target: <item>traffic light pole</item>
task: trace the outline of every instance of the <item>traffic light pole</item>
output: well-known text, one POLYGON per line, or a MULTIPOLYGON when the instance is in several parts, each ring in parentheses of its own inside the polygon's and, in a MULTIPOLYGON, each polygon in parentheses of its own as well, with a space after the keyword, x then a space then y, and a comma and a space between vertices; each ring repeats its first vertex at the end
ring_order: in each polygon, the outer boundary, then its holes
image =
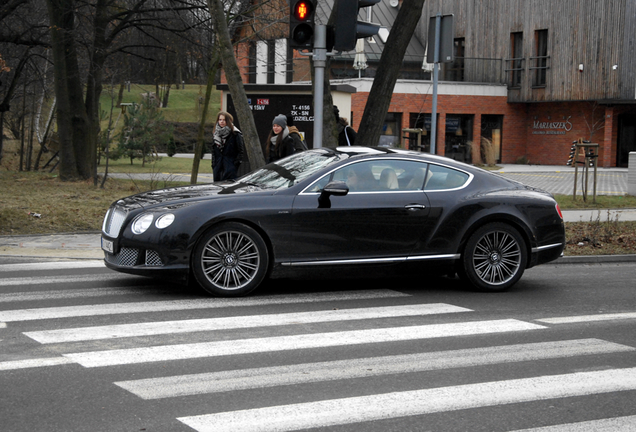
POLYGON ((326 37, 327 29, 325 25, 315 25, 315 31, 313 55, 314 73, 314 121, 313 148, 321 148, 323 140, 323 117, 324 95, 324 76, 326 65, 327 56, 326 41, 326 37))
POLYGON ((429 152, 432 154, 436 154, 437 116, 437 99, 438 85, 439 63, 440 47, 441 25, 441 14, 437 13, 435 21, 435 37, 434 50, 433 93, 431 123, 431 131, 430 148, 429 152))

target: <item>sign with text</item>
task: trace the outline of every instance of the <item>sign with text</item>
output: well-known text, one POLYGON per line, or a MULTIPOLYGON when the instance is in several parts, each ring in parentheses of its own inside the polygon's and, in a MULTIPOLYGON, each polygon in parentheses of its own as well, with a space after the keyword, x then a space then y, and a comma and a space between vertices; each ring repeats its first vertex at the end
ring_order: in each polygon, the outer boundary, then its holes
MULTIPOLYGON (((248 103, 252 112, 258 133, 261 146, 264 145, 271 130, 273 118, 279 114, 285 114, 288 118, 288 122, 297 127, 307 142, 309 148, 313 148, 312 140, 313 136, 314 121, 313 98, 312 94, 302 95, 267 95, 261 94, 257 95, 251 94, 248 97, 248 103)), ((236 126, 241 129, 237 118, 236 111, 231 95, 228 95, 227 102, 228 106, 227 111, 234 116, 236 126)))

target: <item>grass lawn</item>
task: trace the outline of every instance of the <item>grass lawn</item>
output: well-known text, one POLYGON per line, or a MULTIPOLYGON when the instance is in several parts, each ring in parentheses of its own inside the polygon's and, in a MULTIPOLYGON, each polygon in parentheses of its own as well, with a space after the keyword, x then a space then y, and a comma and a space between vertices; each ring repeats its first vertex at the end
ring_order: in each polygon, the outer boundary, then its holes
MULTIPOLYGON (((163 156, 151 162, 147 162, 143 167, 140 159, 134 159, 132 165, 129 159, 123 158, 116 160, 108 160, 108 173, 172 173, 176 174, 187 173, 192 173, 193 159, 185 158, 180 158, 163 156)), ((205 159, 200 161, 198 172, 201 174, 206 173, 212 173, 211 160, 205 159)), ((106 167, 104 159, 97 168, 99 173, 105 172, 106 167)))
MULTIPOLYGON (((199 122, 202 108, 201 102, 205 95, 205 86, 199 85, 185 85, 185 88, 171 86, 168 106, 161 109, 165 120, 176 122, 199 122)), ((131 84, 129 92, 126 88, 123 94, 122 102, 142 104, 144 101, 144 94, 156 94, 156 87, 153 85, 145 85, 131 84)), ((102 120, 102 129, 105 130, 108 125, 108 117, 112 104, 116 103, 119 87, 113 88, 105 87, 100 99, 101 109, 105 115, 102 120)), ((220 110, 220 92, 213 89, 208 113, 208 122, 213 122, 216 117, 216 113, 220 110)), ((120 109, 113 107, 113 123, 120 113, 120 109)), ((123 122, 121 117, 116 127, 116 133, 121 126, 123 122)), ((165 91, 160 88, 160 92, 165 91)))

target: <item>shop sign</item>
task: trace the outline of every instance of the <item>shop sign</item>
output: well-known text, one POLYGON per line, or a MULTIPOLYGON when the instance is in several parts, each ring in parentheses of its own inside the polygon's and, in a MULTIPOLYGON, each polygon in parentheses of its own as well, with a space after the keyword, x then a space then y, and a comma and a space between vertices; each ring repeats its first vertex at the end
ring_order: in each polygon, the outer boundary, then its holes
POLYGON ((564 135, 572 129, 572 123, 568 120, 572 117, 570 116, 563 121, 548 121, 534 120, 532 128, 532 134, 553 135, 564 135))

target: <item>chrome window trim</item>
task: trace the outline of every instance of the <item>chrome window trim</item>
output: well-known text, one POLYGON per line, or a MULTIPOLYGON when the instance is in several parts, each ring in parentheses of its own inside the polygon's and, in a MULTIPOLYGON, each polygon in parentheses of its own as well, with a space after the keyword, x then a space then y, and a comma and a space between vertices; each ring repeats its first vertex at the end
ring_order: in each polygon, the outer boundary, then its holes
POLYGON ((375 194, 398 193, 421 192, 431 193, 434 192, 444 192, 460 190, 465 188, 474 180, 474 175, 467 171, 442 163, 436 161, 434 162, 416 160, 409 158, 383 158, 358 160, 350 161, 347 163, 334 168, 326 173, 318 179, 311 183, 301 191, 298 195, 318 195, 322 192, 312 192, 307 190, 325 177, 330 175, 337 170, 345 168, 350 165, 369 161, 392 161, 396 160, 412 162, 430 165, 435 165, 461 172, 469 176, 467 180, 461 187, 449 189, 444 189, 426 190, 425 188, 413 190, 399 190, 377 191, 348 192, 351 194, 375 194))

